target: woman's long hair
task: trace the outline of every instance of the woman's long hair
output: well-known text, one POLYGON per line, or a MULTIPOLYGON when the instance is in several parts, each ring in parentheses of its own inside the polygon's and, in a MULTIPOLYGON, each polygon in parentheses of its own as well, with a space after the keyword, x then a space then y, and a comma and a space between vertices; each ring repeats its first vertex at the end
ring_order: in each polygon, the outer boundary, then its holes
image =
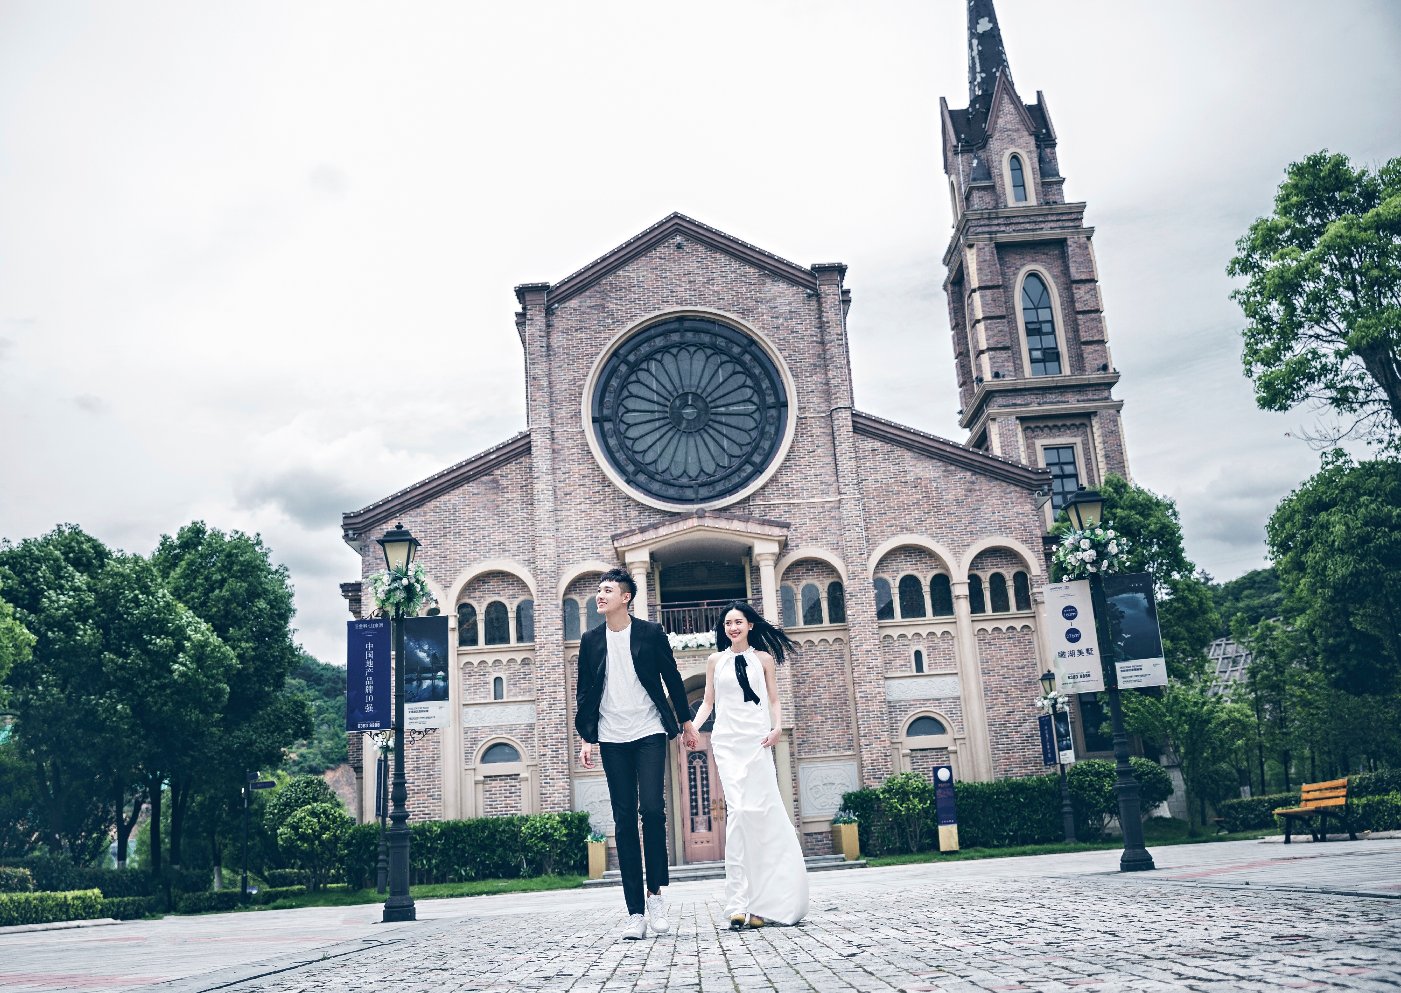
POLYGON ((752 647, 765 651, 772 655, 776 663, 783 663, 787 651, 798 652, 798 646, 782 629, 768 622, 748 603, 736 600, 727 605, 720 613, 715 632, 717 651, 724 651, 730 647, 731 641, 725 632, 724 619, 731 610, 739 610, 753 626, 749 636, 749 642, 752 647))

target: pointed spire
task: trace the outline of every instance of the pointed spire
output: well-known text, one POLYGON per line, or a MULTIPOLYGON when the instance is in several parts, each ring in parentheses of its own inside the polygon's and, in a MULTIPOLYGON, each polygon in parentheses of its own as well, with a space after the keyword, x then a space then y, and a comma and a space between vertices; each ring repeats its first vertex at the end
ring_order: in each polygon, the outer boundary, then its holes
POLYGON ((993 0, 968 0, 969 86, 969 115, 975 119, 984 119, 990 107, 991 99, 999 76, 1005 74, 1010 84, 1011 78, 1009 64, 1004 47, 993 0))

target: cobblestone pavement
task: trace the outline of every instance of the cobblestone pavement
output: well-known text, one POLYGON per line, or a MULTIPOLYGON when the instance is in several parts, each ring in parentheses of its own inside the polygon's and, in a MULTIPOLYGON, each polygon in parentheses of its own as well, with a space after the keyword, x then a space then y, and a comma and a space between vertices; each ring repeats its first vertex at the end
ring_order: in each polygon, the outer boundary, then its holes
POLYGON ((1218 844, 1156 849, 1158 872, 1116 873, 1117 853, 1106 852, 813 874, 811 915, 801 926, 737 933, 726 930, 715 881, 671 887, 673 934, 632 943, 614 938, 623 914, 617 889, 531 894, 420 903, 420 922, 391 928, 370 924, 378 908, 209 916, 59 932, 0 935, 0 986, 18 991, 141 989, 169 993, 221 990, 309 993, 548 990, 602 993, 617 991, 926 991, 932 993, 987 991, 1160 991, 1401 990, 1401 839, 1320 845, 1218 844), (187 958, 206 951, 202 969, 187 958), (99 933, 128 941, 93 942, 99 933))

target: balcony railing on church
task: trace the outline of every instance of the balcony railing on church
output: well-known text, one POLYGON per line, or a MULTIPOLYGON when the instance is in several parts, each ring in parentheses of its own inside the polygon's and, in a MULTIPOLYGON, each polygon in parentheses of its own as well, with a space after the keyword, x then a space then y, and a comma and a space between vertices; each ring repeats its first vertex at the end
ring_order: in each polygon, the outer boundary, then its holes
MULTIPOLYGON (((733 599, 680 602, 663 604, 660 609, 660 622, 666 632, 674 634, 692 634, 715 630, 720 621, 723 612, 733 599)), ((751 599, 749 603, 762 614, 762 604, 751 599)))

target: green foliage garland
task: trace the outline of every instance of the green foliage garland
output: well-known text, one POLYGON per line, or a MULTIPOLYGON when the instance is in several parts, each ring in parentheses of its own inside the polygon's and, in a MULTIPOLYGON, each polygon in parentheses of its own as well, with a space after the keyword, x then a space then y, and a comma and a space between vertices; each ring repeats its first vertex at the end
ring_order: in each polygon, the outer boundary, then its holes
POLYGON ((372 574, 369 578, 372 597, 378 608, 388 614, 400 609, 405 616, 415 616, 422 606, 436 604, 436 599, 430 590, 423 565, 415 563, 410 567, 385 570, 372 574))

